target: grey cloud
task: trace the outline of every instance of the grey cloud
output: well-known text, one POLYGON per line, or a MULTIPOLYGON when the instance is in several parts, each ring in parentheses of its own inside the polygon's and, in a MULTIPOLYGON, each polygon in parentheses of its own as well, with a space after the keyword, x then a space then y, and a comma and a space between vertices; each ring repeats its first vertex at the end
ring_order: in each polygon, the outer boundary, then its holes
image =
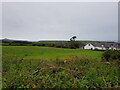
POLYGON ((87 3, 89 2, 83 3, 57 3, 32 3, 28 2, 30 3, 3 3, 3 37, 6 37, 16 39, 24 39, 33 40, 52 39, 52 40, 56 39, 61 40, 59 39, 68 40, 71 36, 76 35, 78 38, 78 40, 84 39, 89 40, 117 40, 118 35, 117 37, 118 32, 117 25, 118 16, 117 7, 117 3, 110 2, 98 3, 87 3))

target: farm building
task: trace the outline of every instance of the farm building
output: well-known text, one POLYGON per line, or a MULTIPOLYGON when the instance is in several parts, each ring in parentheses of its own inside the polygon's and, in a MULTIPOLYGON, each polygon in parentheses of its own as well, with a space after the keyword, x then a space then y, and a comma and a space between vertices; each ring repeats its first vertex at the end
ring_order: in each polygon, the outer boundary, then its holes
POLYGON ((120 50, 119 45, 119 43, 89 43, 87 44, 82 48, 87 49, 96 50, 94 49, 101 50, 109 50, 107 49, 112 50, 120 50))

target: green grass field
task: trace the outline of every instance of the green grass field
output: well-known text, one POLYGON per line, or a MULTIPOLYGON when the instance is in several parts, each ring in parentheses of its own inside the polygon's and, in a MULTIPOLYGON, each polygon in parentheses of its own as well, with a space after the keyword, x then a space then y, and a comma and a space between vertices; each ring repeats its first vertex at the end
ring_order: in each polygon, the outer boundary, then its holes
POLYGON ((103 52, 97 51, 88 50, 76 49, 66 49, 62 48, 46 47, 41 47, 35 46, 37 47, 29 46, 3 46, 3 55, 8 56, 15 56, 20 57, 24 59, 46 59, 50 60, 50 59, 54 60, 57 59, 61 59, 63 60, 68 58, 73 55, 80 57, 84 57, 93 58, 97 60, 100 59, 103 52))
POLYGON ((60 48, 48 47, 28 46, 4 46, 2 47, 3 53, 2 53, 3 73, 3 88, 113 88, 117 88, 119 87, 118 70, 117 62, 111 62, 107 63, 105 62, 101 62, 101 57, 104 51, 81 50, 83 49, 68 49, 60 48))

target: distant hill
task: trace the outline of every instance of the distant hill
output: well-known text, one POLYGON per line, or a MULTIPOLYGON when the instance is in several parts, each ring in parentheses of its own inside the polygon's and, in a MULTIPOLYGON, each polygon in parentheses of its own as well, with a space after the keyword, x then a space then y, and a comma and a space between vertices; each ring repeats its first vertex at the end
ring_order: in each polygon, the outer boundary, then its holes
POLYGON ((5 39, 0 39, 3 41, 14 41, 11 39, 3 38, 5 39))
POLYGON ((4 38, 6 39, 2 39, 1 38, 0 43, 2 43, 3 46, 29 46, 30 45, 31 47, 32 43, 33 42, 27 41, 23 40, 25 41, 21 40, 15 40, 4 38))
POLYGON ((30 42, 32 41, 22 40, 16 40, 5 38, 3 39, 0 40, 0 41, 5 42, 15 42, 13 41, 17 42, 15 41, 22 42, 30 42))

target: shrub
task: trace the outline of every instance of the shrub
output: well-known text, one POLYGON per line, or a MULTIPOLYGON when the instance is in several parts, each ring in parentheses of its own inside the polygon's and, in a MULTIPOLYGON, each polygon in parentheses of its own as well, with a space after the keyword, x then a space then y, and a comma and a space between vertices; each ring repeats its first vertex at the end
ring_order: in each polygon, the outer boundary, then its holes
POLYGON ((69 48, 74 49, 79 48, 79 43, 75 41, 70 41, 69 44, 69 48))
POLYGON ((107 61, 114 60, 120 60, 120 51, 114 50, 108 50, 104 52, 102 56, 103 59, 107 61))

